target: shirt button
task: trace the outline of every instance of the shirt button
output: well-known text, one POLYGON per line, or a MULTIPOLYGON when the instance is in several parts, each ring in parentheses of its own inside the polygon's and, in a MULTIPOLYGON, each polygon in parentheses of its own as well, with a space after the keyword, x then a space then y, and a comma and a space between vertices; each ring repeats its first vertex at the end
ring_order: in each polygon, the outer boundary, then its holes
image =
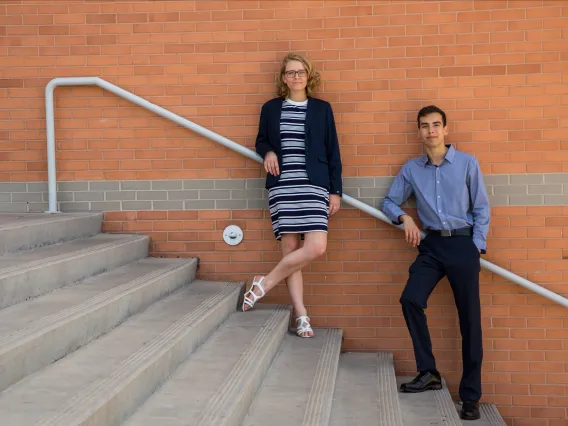
POLYGON ((440 198, 440 196, 437 197, 440 198))
POLYGON ((438 180, 437 183, 440 183, 438 180))
POLYGON ((438 212, 441 212, 441 210, 438 210, 438 212))

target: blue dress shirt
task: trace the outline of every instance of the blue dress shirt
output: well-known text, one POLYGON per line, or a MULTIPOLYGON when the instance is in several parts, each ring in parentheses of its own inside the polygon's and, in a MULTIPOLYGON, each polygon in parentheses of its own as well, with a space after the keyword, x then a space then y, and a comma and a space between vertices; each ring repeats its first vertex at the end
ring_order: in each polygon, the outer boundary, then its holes
POLYGON ((432 165, 427 155, 410 160, 404 165, 396 177, 382 205, 382 209, 386 216, 396 224, 399 224, 399 216, 406 214, 400 207, 411 195, 415 196, 419 217, 426 230, 450 230, 468 227, 473 227, 473 240, 476 246, 484 253, 486 249, 486 237, 488 232, 490 219, 490 208, 488 198, 479 164, 474 156, 456 150, 452 145, 448 145, 448 150, 444 159, 439 166, 432 165))

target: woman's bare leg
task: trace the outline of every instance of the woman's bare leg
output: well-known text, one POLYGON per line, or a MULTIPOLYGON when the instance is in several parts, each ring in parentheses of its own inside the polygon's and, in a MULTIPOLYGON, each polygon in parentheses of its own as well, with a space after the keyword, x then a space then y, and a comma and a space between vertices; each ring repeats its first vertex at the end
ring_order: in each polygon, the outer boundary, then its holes
MULTIPOLYGON (((327 245, 327 233, 323 232, 310 232, 305 234, 305 239, 303 247, 296 249, 285 255, 275 268, 264 278, 262 285, 266 293, 272 289, 278 283, 291 276, 293 273, 298 272, 312 261, 325 253, 327 245)), ((261 291, 255 286, 253 291, 257 296, 261 296, 261 291)), ((244 310, 250 309, 247 305, 244 310)), ((304 312, 297 312, 299 314, 304 312)))
MULTIPOLYGON (((302 271, 298 270, 287 277, 286 280, 288 291, 291 297, 295 315, 297 316, 307 316, 307 311, 304 304, 303 283, 302 271)), ((300 248, 300 243, 299 234, 282 234, 281 238, 283 255, 285 256, 300 248)), ((302 337, 312 337, 314 333, 312 332, 304 332, 302 337)))

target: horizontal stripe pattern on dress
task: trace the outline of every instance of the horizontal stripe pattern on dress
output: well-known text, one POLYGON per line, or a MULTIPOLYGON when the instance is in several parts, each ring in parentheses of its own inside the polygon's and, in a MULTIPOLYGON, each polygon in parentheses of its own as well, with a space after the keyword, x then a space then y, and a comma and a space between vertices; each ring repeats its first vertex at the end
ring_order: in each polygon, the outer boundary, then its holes
POLYGON ((302 103, 287 100, 283 102, 280 125, 280 129, 282 153, 282 164, 281 173, 277 185, 269 189, 269 203, 273 229, 276 239, 280 239, 282 234, 287 233, 303 234, 307 232, 320 231, 327 232, 328 225, 329 195, 328 189, 311 184, 306 171, 305 148, 305 120, 307 101, 302 103))
POLYGON ((307 104, 295 103, 285 100, 282 106, 280 125, 280 129, 282 156, 282 167, 280 181, 284 182, 289 181, 293 181, 303 178, 307 179, 305 156, 305 120, 307 104))

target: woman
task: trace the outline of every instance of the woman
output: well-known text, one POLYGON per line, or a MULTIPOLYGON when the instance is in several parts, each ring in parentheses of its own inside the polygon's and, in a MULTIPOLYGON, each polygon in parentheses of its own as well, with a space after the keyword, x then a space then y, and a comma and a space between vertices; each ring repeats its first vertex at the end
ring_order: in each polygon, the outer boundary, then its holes
POLYGON ((244 296, 243 311, 247 311, 279 282, 285 279, 296 315, 297 334, 301 337, 313 337, 314 333, 303 300, 303 283, 301 269, 326 252, 328 219, 339 210, 342 191, 342 166, 334 118, 330 103, 311 97, 320 81, 320 76, 308 59, 298 54, 289 54, 284 59, 276 82, 280 96, 267 102, 262 108, 255 151, 264 158, 264 167, 267 173, 266 185, 274 235, 282 244, 283 258, 267 276, 254 276, 251 287, 244 296), (300 237, 304 238, 304 246, 300 247, 300 237))

